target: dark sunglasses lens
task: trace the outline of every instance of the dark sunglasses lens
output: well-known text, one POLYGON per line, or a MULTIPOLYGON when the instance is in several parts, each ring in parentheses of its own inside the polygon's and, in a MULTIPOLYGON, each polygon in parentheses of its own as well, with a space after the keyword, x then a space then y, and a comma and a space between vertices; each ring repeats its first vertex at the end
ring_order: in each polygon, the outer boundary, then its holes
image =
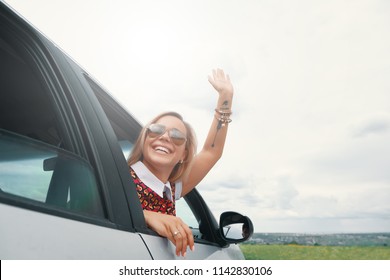
POLYGON ((176 129, 172 129, 171 131, 170 129, 169 135, 172 141, 175 145, 179 146, 185 143, 186 139, 185 135, 183 133, 176 129))
POLYGON ((166 129, 165 126, 157 124, 153 124, 149 126, 148 131, 148 135, 153 138, 160 136, 165 133, 166 129))
POLYGON ((171 138, 172 141, 175 145, 180 146, 185 143, 186 139, 182 138, 171 138))

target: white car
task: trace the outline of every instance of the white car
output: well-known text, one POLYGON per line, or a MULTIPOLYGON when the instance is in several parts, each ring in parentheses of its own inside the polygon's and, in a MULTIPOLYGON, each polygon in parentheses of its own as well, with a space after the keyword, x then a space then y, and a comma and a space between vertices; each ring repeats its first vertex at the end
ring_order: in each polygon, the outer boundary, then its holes
MULTIPOLYGON (((129 152, 141 129, 139 122, 123 108, 79 66, 50 41, 0 0, 0 259, 176 259, 175 249, 169 241, 147 228, 141 207, 124 155, 129 152)), ((195 252, 188 251, 186 259, 243 259, 243 255, 237 244, 250 238, 253 232, 253 225, 249 218, 234 212, 224 212, 217 222, 198 191, 194 190, 178 202, 177 213, 192 228, 196 244, 195 252)))

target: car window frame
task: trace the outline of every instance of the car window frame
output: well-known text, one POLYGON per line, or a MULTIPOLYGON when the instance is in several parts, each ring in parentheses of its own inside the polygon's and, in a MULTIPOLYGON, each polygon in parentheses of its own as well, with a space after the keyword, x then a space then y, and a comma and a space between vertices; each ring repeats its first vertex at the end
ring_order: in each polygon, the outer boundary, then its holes
MULTIPOLYGON (((90 75, 82 69, 80 67, 77 74, 83 76, 85 79, 80 79, 85 87, 89 97, 94 106, 93 107, 96 113, 96 117, 102 123, 102 127, 109 143, 111 152, 115 161, 118 173, 118 175, 122 182, 122 197, 126 200, 132 220, 133 226, 135 231, 150 234, 157 234, 147 227, 142 208, 136 191, 136 187, 131 177, 128 166, 121 147, 120 142, 112 126, 111 121, 103 107, 109 108, 116 113, 120 122, 126 124, 124 125, 135 132, 129 138, 134 142, 135 142, 142 127, 138 121, 114 99, 110 93, 90 75)), ((73 61, 69 61, 69 63, 74 63, 73 61)), ((118 189, 118 195, 120 192, 118 189)))
MULTIPOLYGON (((136 194, 135 187, 130 186, 130 175, 127 171, 125 162, 123 159, 122 151, 118 143, 116 136, 106 115, 85 76, 86 71, 83 69, 65 53, 56 46, 52 44, 48 44, 48 48, 57 61, 61 64, 61 69, 64 73, 62 76, 64 82, 63 86, 68 88, 67 97, 70 102, 72 112, 77 118, 77 125, 80 132, 78 139, 80 145, 84 145, 87 155, 88 160, 95 169, 101 183, 103 195, 109 215, 109 220, 116 224, 116 228, 135 233, 137 228, 142 228, 146 227, 141 207, 135 203, 138 199, 136 194)), ((108 95, 107 90, 103 93, 108 95)), ((121 106, 117 103, 115 106, 121 106)))
MULTIPOLYGON (((89 141, 94 135, 89 135, 87 142, 84 137, 88 128, 89 123, 84 118, 82 111, 77 103, 73 89, 67 82, 67 78, 72 71, 64 70, 69 64, 65 63, 65 54, 60 50, 53 43, 5 6, 1 10, 1 23, 6 25, 8 36, 12 38, 12 41, 17 40, 19 44, 17 44, 27 56, 28 62, 39 74, 39 78, 48 92, 47 93, 54 101, 56 105, 56 114, 60 119, 61 125, 61 129, 64 133, 67 143, 67 148, 72 152, 86 159, 95 168, 100 165, 97 158, 92 158, 90 153, 87 149, 93 147, 93 141, 89 141)), ((43 205, 25 198, 1 194, 0 201, 1 202, 28 209, 54 215, 99 225, 103 225, 107 227, 134 231, 128 211, 128 207, 121 207, 125 209, 125 213, 117 213, 112 215, 106 219, 101 219, 91 218, 84 214, 69 212, 65 210, 53 208, 48 205, 43 205), (116 217, 121 215, 130 218, 123 224, 117 224, 116 217)), ((101 195, 105 205, 104 211, 111 210, 107 206, 107 193, 103 192, 104 184, 102 184, 102 178, 105 174, 100 174, 97 179, 99 182, 101 195)))

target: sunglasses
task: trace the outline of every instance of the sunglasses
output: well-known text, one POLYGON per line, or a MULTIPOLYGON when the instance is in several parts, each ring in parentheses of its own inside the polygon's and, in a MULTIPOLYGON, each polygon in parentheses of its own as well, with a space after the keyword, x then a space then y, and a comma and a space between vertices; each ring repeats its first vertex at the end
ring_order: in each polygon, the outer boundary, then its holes
MULTIPOLYGON (((175 128, 171 128, 173 129, 168 130, 168 134, 172 142, 177 146, 179 146, 185 143, 187 139, 186 138, 185 134, 183 133, 179 130, 175 128)), ((152 124, 147 128, 148 134, 148 136, 152 138, 156 138, 162 136, 167 130, 166 126, 165 126, 161 124, 152 124)))

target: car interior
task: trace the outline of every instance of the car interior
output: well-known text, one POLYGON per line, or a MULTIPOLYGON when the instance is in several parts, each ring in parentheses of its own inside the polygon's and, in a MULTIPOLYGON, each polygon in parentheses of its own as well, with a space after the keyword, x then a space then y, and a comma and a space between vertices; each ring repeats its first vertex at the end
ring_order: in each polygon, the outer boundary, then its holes
POLYGON ((59 134, 56 128, 56 118, 49 99, 45 93, 45 89, 30 67, 17 52, 8 44, 2 38, 3 33, 0 33, 0 87, 1 91, 0 98, 0 128, 23 135, 57 146, 61 145, 59 134))

